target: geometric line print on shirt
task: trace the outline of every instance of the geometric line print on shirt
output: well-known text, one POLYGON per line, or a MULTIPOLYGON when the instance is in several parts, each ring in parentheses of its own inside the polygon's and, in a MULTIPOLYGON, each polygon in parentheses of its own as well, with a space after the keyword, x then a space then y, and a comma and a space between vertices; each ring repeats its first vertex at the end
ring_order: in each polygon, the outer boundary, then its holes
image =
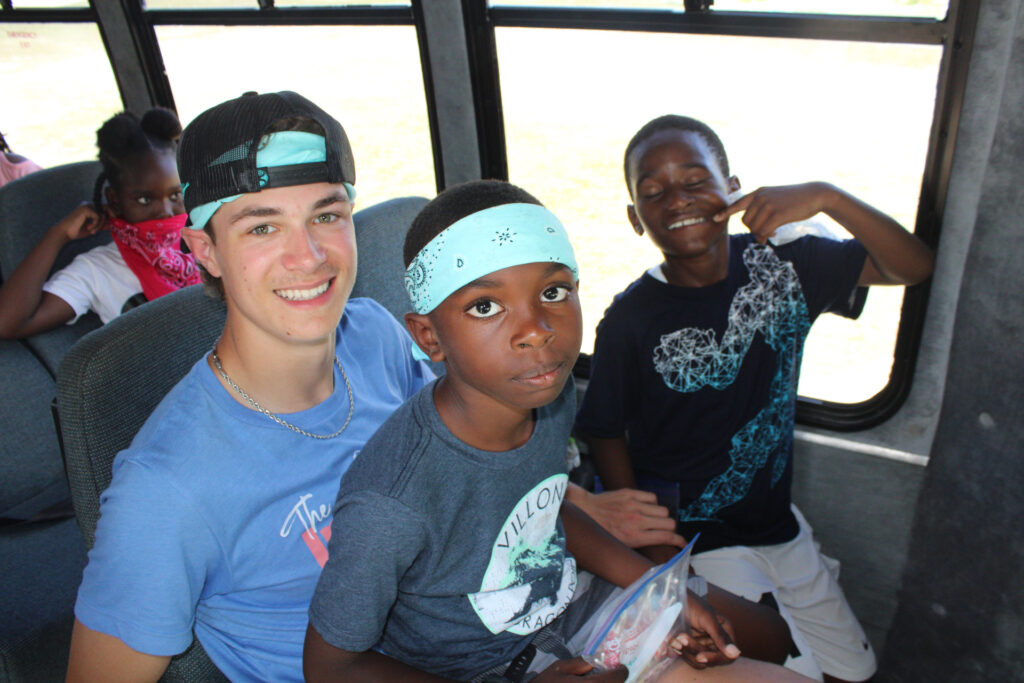
POLYGON ((564 536, 557 527, 558 513, 568 480, 567 474, 556 474, 539 483, 519 501, 500 530, 492 548, 491 557, 478 592, 466 595, 485 628, 496 634, 506 631, 519 635, 530 634, 549 624, 564 611, 576 587, 576 562, 564 549, 564 536))
POLYGON ((684 393, 694 392, 705 387, 724 389, 734 381, 756 333, 760 332, 769 346, 776 354, 776 371, 771 383, 767 403, 756 416, 731 437, 730 467, 710 480, 701 494, 687 508, 678 510, 680 521, 717 519, 718 511, 742 499, 747 493, 757 472, 767 465, 769 457, 773 454, 771 485, 775 486, 785 469, 791 449, 780 447, 791 437, 795 405, 792 396, 805 336, 810 327, 810 318, 797 274, 791 263, 778 258, 770 247, 750 243, 741 257, 749 273, 750 282, 737 290, 730 305, 727 325, 720 344, 711 329, 685 328, 662 336, 653 356, 654 367, 669 388, 684 393))

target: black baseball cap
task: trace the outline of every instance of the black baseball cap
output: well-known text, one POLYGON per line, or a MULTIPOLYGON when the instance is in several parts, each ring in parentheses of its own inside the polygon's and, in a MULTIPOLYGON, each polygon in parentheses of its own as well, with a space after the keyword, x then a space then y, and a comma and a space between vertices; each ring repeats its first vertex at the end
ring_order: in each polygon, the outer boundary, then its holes
POLYGON ((183 130, 178 151, 178 171, 182 184, 185 209, 190 213, 198 206, 228 197, 269 188, 322 182, 355 184, 355 165, 347 135, 339 122, 305 97, 290 91, 261 94, 248 92, 237 98, 220 104, 200 114, 183 130), (259 144, 273 124, 291 117, 304 117, 314 120, 323 128, 326 145, 326 161, 259 168, 256 161, 259 144))

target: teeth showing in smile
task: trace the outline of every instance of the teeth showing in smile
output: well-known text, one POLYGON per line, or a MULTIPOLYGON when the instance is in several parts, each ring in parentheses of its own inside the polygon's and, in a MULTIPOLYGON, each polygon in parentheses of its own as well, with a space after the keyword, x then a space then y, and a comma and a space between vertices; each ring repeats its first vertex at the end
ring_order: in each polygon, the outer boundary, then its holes
POLYGON ((330 283, 326 282, 321 285, 310 289, 295 289, 275 290, 275 293, 282 298, 291 301, 303 301, 312 299, 324 293, 328 288, 330 283))
POLYGON ((673 230, 698 224, 705 221, 705 217, 693 217, 675 222, 668 226, 668 230, 673 230))

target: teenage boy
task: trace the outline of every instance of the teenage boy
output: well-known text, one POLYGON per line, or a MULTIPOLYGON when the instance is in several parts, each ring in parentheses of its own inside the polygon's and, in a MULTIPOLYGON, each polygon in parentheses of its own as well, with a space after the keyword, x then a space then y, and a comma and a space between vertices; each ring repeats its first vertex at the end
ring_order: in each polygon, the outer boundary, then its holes
MULTIPOLYGON (((445 362, 446 373, 403 405, 370 440, 340 485, 327 561, 311 605, 304 663, 307 680, 367 681, 520 680, 536 675, 537 682, 574 679, 592 671, 578 656, 589 630, 584 624, 617 587, 629 585, 653 564, 614 539, 564 498, 568 477, 565 453, 575 410, 575 388, 570 378, 582 337, 576 265, 567 235, 556 217, 520 188, 498 181, 476 181, 449 188, 427 205, 415 219, 405 241, 406 283, 414 310, 405 319, 416 345, 434 362, 445 362)), ((727 663, 738 655, 726 622, 691 592, 689 602, 691 632, 684 634, 686 658, 696 666, 727 663)), ((664 680, 776 680, 792 673, 761 662, 747 661, 700 672, 681 664, 664 680)), ((594 680, 624 680, 620 669, 593 676, 594 680)))
MULTIPOLYGON (((605 488, 633 488, 645 481, 677 493, 679 532, 688 539, 700 531, 693 564, 696 571, 724 589, 756 601, 770 593, 791 625, 794 640, 804 653, 812 650, 817 662, 804 657, 803 671, 814 674, 818 664, 828 678, 858 681, 869 678, 875 670, 875 656, 823 556, 816 549, 808 525, 790 501, 795 399, 802 345, 813 320, 825 310, 855 317, 863 305, 865 284, 915 284, 929 277, 934 261, 929 249, 887 216, 833 186, 821 183, 759 189, 730 205, 729 195, 740 190, 719 138, 707 125, 686 117, 664 116, 647 123, 631 140, 625 154, 625 178, 633 204, 627 207, 629 220, 638 235, 648 234, 665 258, 616 297, 599 326, 589 385, 576 423, 587 438, 605 488), (856 238, 845 242, 807 236, 779 247, 769 243, 777 227, 821 213, 827 213, 856 238), (728 217, 740 211, 751 234, 728 235, 728 217)), ((666 553, 655 547, 649 555, 661 560, 666 553)))
POLYGON ((433 377, 427 365, 411 359, 409 336, 384 308, 367 299, 348 300, 356 274, 356 244, 352 219, 355 172, 350 146, 341 125, 316 105, 295 93, 249 94, 203 112, 183 133, 178 160, 190 224, 183 234, 209 285, 220 292, 228 308, 224 331, 215 346, 161 402, 127 450, 116 456, 112 483, 101 499, 101 516, 77 600, 68 680, 158 680, 172 656, 185 650, 195 634, 215 665, 233 681, 301 681, 301 652, 309 600, 326 556, 326 539, 339 480, 367 440, 390 413, 433 377))

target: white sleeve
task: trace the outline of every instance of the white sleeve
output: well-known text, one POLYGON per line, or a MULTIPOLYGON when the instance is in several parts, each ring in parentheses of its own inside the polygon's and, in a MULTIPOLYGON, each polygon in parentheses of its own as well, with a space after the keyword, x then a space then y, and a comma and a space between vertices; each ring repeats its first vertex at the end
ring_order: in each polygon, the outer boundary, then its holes
POLYGON ((128 300, 142 291, 141 283, 124 261, 114 242, 94 248, 75 257, 69 265, 56 273, 44 284, 42 289, 64 300, 74 311, 75 315, 67 324, 74 324, 81 315, 91 310, 96 312, 104 324, 117 317, 128 300))

